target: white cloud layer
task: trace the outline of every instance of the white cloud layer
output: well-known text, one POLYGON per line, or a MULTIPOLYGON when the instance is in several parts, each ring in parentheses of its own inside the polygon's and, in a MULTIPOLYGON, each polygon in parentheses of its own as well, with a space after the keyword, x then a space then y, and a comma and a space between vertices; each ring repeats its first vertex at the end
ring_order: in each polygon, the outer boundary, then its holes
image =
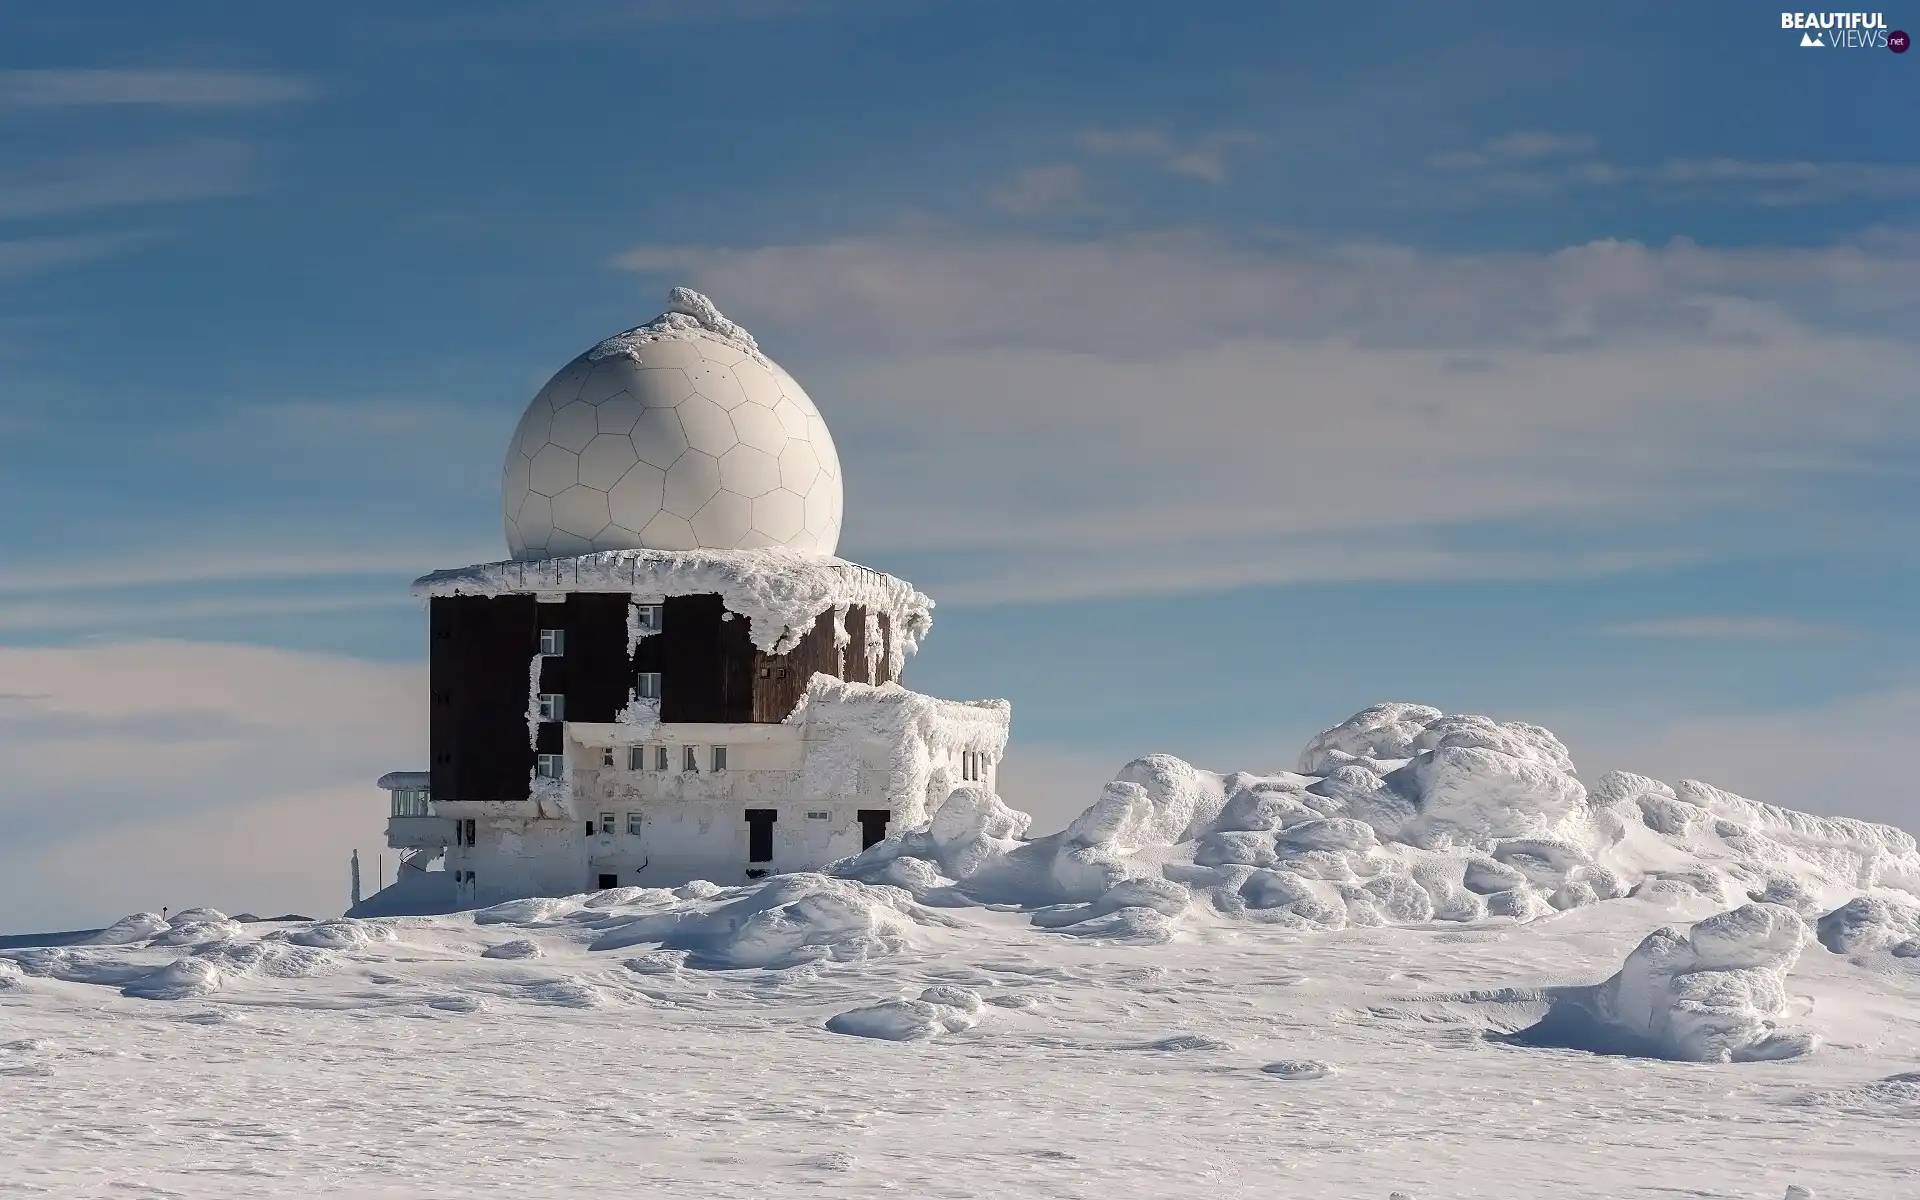
POLYGON ((1238 251, 1207 239, 1176 237, 1079 244, 1009 239, 869 239, 741 251, 643 248, 621 257, 627 268, 690 277, 765 322, 826 348, 805 377, 849 451, 848 545, 864 552, 935 548, 974 554, 955 581, 984 598, 1170 590, 1289 579, 1576 573, 1692 557, 1728 546, 1697 523, 1781 506, 1823 475, 1920 439, 1908 388, 1920 356, 1899 329, 1920 310, 1913 240, 1886 233, 1873 244, 1729 251, 1602 241, 1547 254, 1422 255, 1395 248, 1316 245, 1238 251))
POLYGON ((107 921, 128 911, 205 903, 232 911, 333 913, 347 904, 347 856, 361 848, 370 887, 383 838, 386 799, 372 783, 385 770, 423 767, 427 758, 423 669, 247 646, 150 641, 47 649, 0 649, 0 778, 0 928, 29 929, 107 921))

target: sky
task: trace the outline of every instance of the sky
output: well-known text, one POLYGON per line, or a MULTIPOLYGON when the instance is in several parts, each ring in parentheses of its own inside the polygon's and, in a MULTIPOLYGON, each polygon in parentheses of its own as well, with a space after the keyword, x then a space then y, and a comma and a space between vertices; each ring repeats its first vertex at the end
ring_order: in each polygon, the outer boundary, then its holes
POLYGON ((1751 5, 1275 4, 569 0, 274 7, 181 3, 0 4, 0 931, 89 926, 160 905, 335 913, 346 903, 348 855, 390 876, 379 773, 425 765, 425 617, 407 585, 425 571, 505 557, 497 488, 508 437, 544 379, 596 340, 657 315, 674 284, 705 290, 805 384, 832 428, 848 482, 842 555, 908 578, 939 601, 934 631, 905 682, 932 694, 1014 702, 1003 792, 1056 828, 1133 756, 1170 751, 1217 770, 1290 768, 1305 738, 1373 701, 1410 700, 1554 728, 1589 779, 1614 768, 1707 781, 1775 804, 1919 826, 1920 635, 1915 634, 1920 448, 1920 55, 1802 46, 1775 11, 1751 5))

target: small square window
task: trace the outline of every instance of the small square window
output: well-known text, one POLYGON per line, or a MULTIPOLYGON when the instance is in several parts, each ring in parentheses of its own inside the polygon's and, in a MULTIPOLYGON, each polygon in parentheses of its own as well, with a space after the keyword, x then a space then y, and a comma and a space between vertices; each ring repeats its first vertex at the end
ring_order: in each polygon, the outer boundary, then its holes
POLYGON ((697 747, 690 745, 684 747, 682 768, 684 772, 694 773, 698 771, 698 760, 697 747))
POLYGON ((657 672, 643 672, 636 674, 635 695, 638 699, 657 700, 661 698, 662 676, 657 672))
POLYGON ((565 631, 561 629, 541 629, 540 634, 540 653, 544 656, 563 656, 565 652, 565 631))
POLYGON ((635 811, 626 813, 627 822, 626 829, 630 836, 640 836, 643 828, 643 813, 635 811))
POLYGON ((565 699, 564 694, 552 694, 542 693, 537 696, 538 717, 542 721, 564 721, 565 699))
POLYGON ((635 619, 637 627, 643 631, 658 632, 662 629, 663 606, 654 604, 643 604, 635 606, 635 619))
POLYGON ((627 770, 644 770, 646 766, 646 746, 633 746, 628 748, 627 763, 627 770))
POLYGON ((611 812, 600 813, 599 832, 604 835, 613 835, 616 831, 615 814, 611 812))
POLYGON ((607 768, 615 767, 615 759, 613 747, 604 747, 602 751, 601 766, 607 768))
POLYGON ((663 772, 670 769, 670 754, 669 747, 662 745, 655 747, 655 769, 663 772))
POLYGON ((728 749, 724 746, 712 746, 711 751, 711 770, 717 772, 725 770, 728 764, 728 749))
POLYGON ((564 756, 559 754, 538 754, 536 760, 536 773, 539 778, 550 779, 558 779, 562 777, 564 766, 564 756))

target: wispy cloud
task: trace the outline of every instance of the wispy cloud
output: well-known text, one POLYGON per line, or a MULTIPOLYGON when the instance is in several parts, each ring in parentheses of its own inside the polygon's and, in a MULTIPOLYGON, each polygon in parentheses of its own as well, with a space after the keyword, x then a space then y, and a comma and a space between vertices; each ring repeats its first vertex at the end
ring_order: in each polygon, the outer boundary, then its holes
POLYGON ((1865 200, 1905 199, 1920 195, 1920 163, 1799 160, 1753 160, 1728 157, 1675 158, 1652 164, 1623 163, 1592 155, 1594 139, 1582 136, 1516 132, 1469 149, 1442 152, 1428 158, 1431 168, 1461 180, 1451 193, 1454 199, 1482 199, 1502 195, 1536 198, 1580 191, 1622 191, 1653 203, 1716 202, 1788 207, 1865 200))
POLYGON ((0 677, 18 697, 0 708, 0 769, 9 783, 0 796, 0 912, 9 928, 58 928, 91 925, 137 909, 208 902, 230 910, 338 912, 346 902, 346 859, 356 845, 371 856, 379 846, 385 799, 372 782, 384 770, 423 764, 426 748, 421 669, 246 646, 135 640, 70 648, 0 649, 0 677), (102 827, 120 835, 102 840, 102 827))
POLYGON ((1829 640, 1851 636, 1852 631, 1844 626, 1777 616, 1735 615, 1700 615, 1647 619, 1616 623, 1602 627, 1601 632, 1616 637, 1694 640, 1747 640, 1780 641, 1829 640))
POLYGON ((177 109, 252 109, 276 107, 317 98, 321 90, 307 79, 272 72, 222 69, 124 68, 116 69, 37 69, 0 72, 0 107, 59 108, 144 106, 177 109))
POLYGON ((499 556, 499 547, 399 547, 366 551, 315 551, 290 554, 265 540, 259 547, 236 546, 225 550, 193 549, 170 554, 148 552, 98 553, 81 558, 22 562, 17 554, 0 572, 0 596, 147 588, 175 585, 246 583, 421 574, 435 566, 461 565, 499 556))
POLYGON ((200 137, 144 146, 87 152, 26 164, 15 163, 0 169, 0 219, 14 219, 152 204, 220 198, 255 191, 263 186, 259 151, 253 144, 239 139, 200 137))
POLYGON ((0 279, 22 276, 109 258, 150 243, 153 239, 151 235, 128 232, 30 238, 0 241, 0 279))
POLYGON ((1221 186, 1229 180, 1230 155, 1258 147, 1263 139, 1253 132, 1244 130, 1218 130, 1182 139, 1163 127, 1142 126, 1129 128, 1085 130, 1079 140, 1082 149, 1095 156, 1143 160, 1168 173, 1185 176, 1221 186))
POLYGON ((1088 192, 1085 172, 1077 165, 1064 163, 1027 168, 989 191, 989 202, 1000 210, 1022 216, 1064 214, 1090 211, 1094 207, 1088 192))
POLYGON ((1920 438, 1905 381, 1920 373, 1920 357, 1887 314, 1920 312, 1912 251, 1853 247, 1736 251, 1600 242, 1547 253, 1431 256, 1396 248, 1294 243, 1278 250, 1172 236, 1102 242, 897 238, 732 251, 644 248, 622 263, 698 281, 758 330, 773 353, 807 335, 863 352, 833 355, 805 378, 829 406, 849 464, 848 547, 912 559, 916 546, 942 545, 940 594, 975 601, 1192 590, 1306 579, 1492 578, 1621 570, 1700 553, 1737 553, 1733 531, 1686 524, 1778 510, 1816 479, 1920 438), (1592 533, 1603 516, 1613 542, 1592 533))

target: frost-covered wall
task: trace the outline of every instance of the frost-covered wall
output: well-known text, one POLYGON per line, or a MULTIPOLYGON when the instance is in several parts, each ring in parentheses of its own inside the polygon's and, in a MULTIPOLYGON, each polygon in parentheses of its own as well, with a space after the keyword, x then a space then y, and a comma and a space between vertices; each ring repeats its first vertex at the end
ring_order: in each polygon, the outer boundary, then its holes
POLYGON ((474 904, 535 895, 563 895, 596 886, 608 875, 620 886, 674 885, 696 879, 738 884, 752 871, 774 873, 814 870, 859 853, 865 844, 862 812, 887 812, 889 832, 924 822, 963 782, 963 755, 971 755, 988 787, 1006 745, 1010 709, 1005 701, 951 702, 923 696, 894 684, 870 686, 815 675, 800 706, 785 723, 567 723, 565 777, 536 781, 529 802, 451 802, 440 806, 446 816, 474 820, 474 845, 450 852, 447 869, 475 872, 474 904), (772 856, 752 859, 747 810, 773 811, 772 856), (714 770, 714 748, 725 747, 725 768, 714 770))
MULTIPOLYGON (((890 621, 889 665, 896 676, 930 631, 934 601, 905 581, 838 558, 779 549, 666 551, 618 550, 536 561, 505 561, 436 572, 416 580, 412 590, 421 600, 444 596, 554 595, 572 592, 627 593, 639 602, 657 602, 664 597, 717 594, 728 611, 747 618, 752 644, 767 654, 789 653, 823 612, 833 611, 843 620, 849 606, 863 606, 869 614, 886 613, 890 621)), ((867 645, 880 643, 875 620, 867 645)))

